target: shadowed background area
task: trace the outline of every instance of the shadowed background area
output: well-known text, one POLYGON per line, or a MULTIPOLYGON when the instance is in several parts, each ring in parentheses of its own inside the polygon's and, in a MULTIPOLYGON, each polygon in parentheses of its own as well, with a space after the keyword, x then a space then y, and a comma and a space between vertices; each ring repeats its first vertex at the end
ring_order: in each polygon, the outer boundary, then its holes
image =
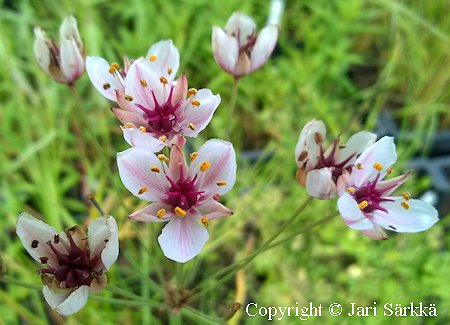
MULTIPOLYGON (((241 11, 255 18, 259 30, 265 25, 270 1, 209 1, 87 1, 4 1, 0 1, 0 228, 1 274, 6 274, 0 285, 0 324, 58 324, 65 321, 49 308, 42 297, 36 263, 29 257, 15 234, 16 217, 25 210, 58 229, 86 223, 100 215, 85 197, 92 192, 104 211, 118 219, 121 256, 108 274, 109 288, 90 300, 84 309, 65 320, 69 324, 90 324, 139 323, 146 324, 215 323, 230 314, 230 304, 256 302, 262 306, 290 306, 338 302, 344 305, 355 302, 361 305, 420 302, 436 304, 440 316, 435 319, 371 317, 363 320, 368 323, 449 322, 450 290, 448 271, 450 267, 449 238, 449 189, 443 182, 450 177, 449 114, 449 2, 442 0, 432 1, 346 0, 286 1, 277 46, 271 58, 260 70, 241 80, 233 118, 238 159, 238 173, 235 188, 222 199, 235 213, 233 217, 209 222, 210 239, 199 256, 181 267, 163 256, 156 240, 163 225, 137 223, 127 219, 128 214, 146 205, 125 189, 118 177, 115 154, 127 148, 117 121, 109 109, 114 105, 96 91, 86 75, 75 83, 80 100, 64 85, 56 83, 39 68, 33 54, 33 26, 39 26, 57 39, 59 25, 66 15, 75 15, 88 55, 102 56, 110 62, 121 62, 123 54, 133 58, 145 55, 150 46, 160 40, 171 39, 180 52, 180 73, 185 72, 192 87, 209 88, 222 96, 222 102, 208 127, 197 138, 188 140, 188 148, 197 148, 208 138, 226 138, 230 118, 229 113, 233 81, 213 60, 211 48, 212 25, 223 27, 233 11, 241 11), (339 217, 262 254, 240 271, 218 279, 210 276, 260 247, 307 197, 305 190, 296 183, 294 149, 303 125, 313 118, 323 120, 328 127, 329 141, 339 133, 344 141, 361 128, 395 136, 399 158, 393 176, 415 167, 414 175, 402 188, 418 198, 424 194, 439 207, 441 221, 427 232, 414 234, 392 234, 387 241, 376 242, 347 227, 339 217), (201 283, 203 289, 178 311, 138 302, 149 300, 171 305, 177 278, 180 286, 189 290, 201 283), (437 178, 430 170, 442 172, 437 178)), ((335 199, 328 201, 313 200, 287 232, 293 232, 337 209, 335 199)), ((239 311, 230 323, 264 324, 265 318, 250 317, 239 311)), ((323 317, 309 319, 314 323, 357 323, 360 319, 323 317)), ((296 323, 298 318, 283 318, 283 324, 296 323)))

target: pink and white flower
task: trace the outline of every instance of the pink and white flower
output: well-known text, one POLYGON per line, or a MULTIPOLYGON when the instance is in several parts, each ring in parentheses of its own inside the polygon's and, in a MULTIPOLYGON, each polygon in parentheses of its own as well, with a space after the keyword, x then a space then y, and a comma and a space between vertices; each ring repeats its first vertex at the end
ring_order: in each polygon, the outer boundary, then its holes
POLYGON ((152 203, 146 207, 129 215, 130 219, 146 222, 168 222, 158 239, 160 245, 166 257, 181 263, 185 263, 200 253, 209 236, 206 228, 210 220, 232 215, 232 211, 217 201, 219 197, 229 192, 235 183, 236 175, 236 157, 234 149, 231 143, 213 138, 200 147, 198 151, 190 154, 191 166, 187 165, 183 152, 177 146, 172 146, 169 164, 165 164, 169 159, 161 154, 157 156, 152 152, 142 147, 133 147, 118 154, 117 159, 120 177, 126 188, 137 197, 152 203))
POLYGON ((278 36, 278 27, 275 25, 269 25, 263 28, 259 34, 256 33, 256 25, 252 18, 236 11, 228 20, 224 30, 218 27, 213 27, 212 40, 212 48, 214 57, 216 61, 224 71, 238 78, 244 76, 253 72, 260 68, 268 59, 274 50, 278 36))
POLYGON ((79 34, 77 26, 77 22, 74 17, 70 16, 63 21, 60 27, 60 47, 51 39, 47 35, 40 27, 35 27, 34 31, 35 35, 34 52, 36 58, 41 68, 55 80, 60 83, 71 84, 79 78, 83 74, 85 65, 84 61, 85 55, 85 51, 84 46, 79 34))
POLYGON ((386 239, 387 235, 382 228, 399 232, 417 232, 427 230, 438 221, 438 214, 435 208, 424 201, 412 199, 408 192, 404 192, 402 196, 391 196, 392 192, 398 188, 408 177, 409 173, 387 180, 382 179, 392 171, 392 165, 397 159, 393 137, 383 137, 364 151, 355 162, 351 173, 344 172, 338 181, 338 190, 339 194, 338 207, 345 223, 351 228, 357 230, 370 237, 377 240, 386 239))
POLYGON ((43 283, 43 295, 48 304, 58 313, 65 316, 78 312, 86 303, 90 292, 96 292, 102 289, 106 283, 106 277, 105 273, 117 259, 119 251, 118 234, 116 220, 111 216, 105 216, 96 219, 89 225, 87 235, 82 228, 76 226, 58 233, 54 228, 26 213, 22 213, 18 218, 16 231, 24 247, 33 258, 45 266, 37 271, 41 276, 43 283))
POLYGON ((359 132, 350 137, 345 145, 339 145, 340 138, 336 137, 331 147, 324 149, 323 142, 326 136, 326 128, 322 121, 313 120, 306 124, 301 133, 295 149, 295 155, 298 167, 297 174, 297 180, 301 185, 306 187, 308 194, 316 198, 323 199, 329 199, 337 195, 336 183, 344 171, 350 172, 353 164, 356 159, 364 150, 375 142, 376 138, 375 134, 365 131, 359 132))
POLYGON ((161 150, 165 146, 170 146, 174 144, 180 147, 184 145, 185 141, 184 136, 194 137, 208 125, 221 100, 220 95, 215 95, 208 89, 188 89, 188 81, 184 74, 175 82, 174 78, 179 67, 179 52, 170 40, 160 42, 152 46, 149 50, 146 58, 135 60, 127 71, 121 72, 101 58, 88 58, 87 63, 88 74, 96 88, 106 97, 117 102, 119 107, 111 110, 124 125, 124 137, 132 146, 138 146, 143 144, 155 152, 161 150))

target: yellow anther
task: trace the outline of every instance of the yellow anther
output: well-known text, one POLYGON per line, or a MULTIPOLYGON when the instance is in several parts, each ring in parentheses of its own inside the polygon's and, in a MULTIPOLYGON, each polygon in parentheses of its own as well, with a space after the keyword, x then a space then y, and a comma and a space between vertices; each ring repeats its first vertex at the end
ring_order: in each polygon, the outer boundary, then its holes
POLYGON ((103 89, 106 90, 110 88, 112 86, 108 83, 104 83, 106 84, 103 84, 103 89))
POLYGON ((169 83, 168 82, 166 78, 162 76, 160 78, 160 82, 165 85, 169 83))
POLYGON ((169 75, 172 73, 172 68, 168 68, 168 71, 167 71, 169 75))
POLYGON ((133 124, 131 123, 126 123, 124 126, 124 128, 133 128, 133 124))
POLYGON ((356 167, 358 170, 362 170, 363 169, 363 165, 361 163, 357 163, 356 166, 356 167))
POLYGON ((198 90, 194 88, 190 88, 187 93, 188 96, 192 96, 196 95, 198 91, 196 91, 198 90))
POLYGON ((391 167, 389 167, 386 171, 387 174, 391 174, 393 172, 393 168, 391 167))
POLYGON ((203 172, 205 172, 209 167, 210 169, 210 163, 208 161, 204 161, 200 166, 200 170, 203 172))
POLYGON ((218 181, 217 180, 216 185, 221 186, 226 186, 227 185, 227 181, 218 181))
POLYGON ((402 202, 401 203, 402 207, 406 209, 406 210, 410 208, 410 206, 408 202, 404 201, 402 202))
POLYGON ((139 189, 138 193, 139 195, 144 193, 148 191, 148 188, 145 186, 143 186, 143 187, 139 189))
POLYGON ((189 155, 190 156, 190 160, 193 161, 198 157, 199 153, 198 152, 194 152, 189 155))
POLYGON ((380 171, 384 168, 383 167, 379 162, 377 162, 373 165, 374 169, 377 169, 375 170, 380 171))
POLYGON ((111 68, 118 69, 119 68, 119 64, 117 63, 112 63, 111 66, 111 68))
POLYGON ((408 192, 403 192, 403 193, 402 195, 403 197, 407 202, 410 198, 411 200, 411 194, 408 192))
POLYGON ((365 200, 361 201, 358 205, 358 207, 362 210, 368 207, 369 205, 369 203, 365 200))
POLYGON ((112 67, 110 67, 108 71, 110 74, 113 74, 118 70, 112 67))
POLYGON ((141 78, 140 82, 142 86, 143 87, 147 87, 147 83, 146 80, 142 79, 141 78))
POLYGON ((191 99, 191 104, 196 107, 200 106, 200 102, 198 100, 194 99, 192 101, 191 99))
POLYGON ((174 211, 178 216, 183 217, 186 215, 186 211, 177 206, 178 207, 175 207, 174 211))
POLYGON ((139 128, 140 132, 145 133, 146 132, 146 128, 144 126, 140 126, 139 128))
POLYGON ((188 123, 188 127, 192 130, 195 130, 196 128, 195 124, 191 123, 188 123))
POLYGON ((133 97, 129 95, 125 95, 124 98, 128 101, 132 101, 133 99, 133 97))
POLYGON ((163 161, 169 162, 169 158, 165 155, 163 154, 159 154, 158 156, 158 160, 159 158, 162 162, 163 161))
POLYGON ((349 187, 345 190, 350 194, 351 194, 355 192, 355 188, 353 187, 349 187))
POLYGON ((158 210, 157 214, 157 218, 161 219, 166 213, 166 211, 163 207, 162 209, 158 210))
POLYGON ((109 68, 109 73, 112 74, 116 72, 119 67, 120 66, 116 63, 112 63, 109 68))
POLYGON ((151 166, 150 169, 150 171, 157 173, 161 172, 160 171, 160 168, 156 166, 151 166))
POLYGON ((163 135, 159 137, 159 140, 163 141, 161 142, 166 142, 167 141, 167 137, 164 135, 163 135))
POLYGON ((149 58, 150 61, 152 62, 156 61, 157 57, 156 55, 151 55, 149 58))
POLYGON ((323 142, 323 138, 321 134, 319 132, 315 132, 314 137, 315 143, 318 144, 322 143, 323 142))
POLYGON ((201 219, 202 224, 206 227, 209 225, 209 221, 207 217, 203 216, 201 219))

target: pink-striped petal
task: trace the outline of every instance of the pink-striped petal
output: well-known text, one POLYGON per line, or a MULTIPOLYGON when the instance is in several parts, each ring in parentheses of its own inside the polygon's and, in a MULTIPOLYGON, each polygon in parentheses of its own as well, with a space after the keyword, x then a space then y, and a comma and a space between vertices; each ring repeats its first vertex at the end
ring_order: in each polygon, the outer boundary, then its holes
POLYGON ((209 199, 203 202, 199 205, 194 208, 200 213, 200 215, 205 217, 210 220, 233 215, 233 212, 222 204, 216 201, 212 198, 209 198, 209 199))
POLYGON ((171 207, 166 204, 158 202, 154 202, 144 208, 137 211, 129 215, 129 219, 144 222, 167 222, 171 218, 173 214, 171 210, 171 207), (157 217, 159 213, 162 217, 157 217))
POLYGON ((269 25, 262 29, 257 38, 256 42, 252 50, 250 58, 250 69, 249 73, 253 72, 258 69, 268 60, 272 53, 275 47, 278 37, 278 27, 274 25, 269 25))
POLYGON ((150 201, 159 201, 170 186, 165 176, 163 165, 156 155, 149 150, 141 147, 133 147, 117 154, 117 161, 120 178, 127 189, 134 195, 143 200, 150 201))
POLYGON ((213 55, 215 60, 223 70, 232 75, 234 74, 235 67, 237 63, 239 55, 239 48, 237 39, 233 37, 228 35, 221 29, 217 27, 213 27, 212 40, 212 47, 213 55))
POLYGON ((96 57, 88 56, 86 59, 86 70, 89 77, 91 81, 94 86, 101 94, 107 98, 112 101, 116 101, 116 89, 122 92, 124 91, 124 87, 113 75, 109 73, 110 66, 106 60, 100 57, 96 57))
POLYGON ((74 39, 68 40, 63 40, 60 47, 61 70, 66 79, 66 83, 71 83, 78 79, 82 75, 84 71, 84 60, 76 43, 74 39))
POLYGON ((190 164, 190 176, 194 177, 197 173, 198 177, 198 183, 201 190, 210 195, 218 194, 223 195, 229 192, 235 183, 236 177, 236 170, 237 166, 236 161, 236 156, 232 143, 218 139, 213 139, 208 141, 199 148, 198 153, 198 157, 190 164), (205 162, 209 167, 203 171, 200 168, 205 162))
POLYGON ((158 77, 164 76, 169 82, 174 80, 177 72, 179 68, 179 58, 180 58, 178 50, 173 44, 172 40, 164 40, 166 41, 161 41, 155 44, 149 49, 146 57, 146 61, 149 65, 151 69, 158 77))
POLYGON ((346 143, 344 147, 340 149, 337 159, 337 163, 346 160, 350 155, 355 154, 355 156, 346 164, 352 164, 356 160, 358 155, 362 153, 365 149, 372 145, 376 140, 376 134, 369 132, 365 131, 361 131, 351 136, 346 143))
POLYGON ((176 146, 172 146, 170 154, 169 168, 168 175, 171 179, 175 181, 179 179, 180 177, 180 172, 182 169, 185 179, 188 175, 189 171, 184 154, 181 150, 181 149, 176 146))
POLYGON ((158 152, 164 148, 165 143, 158 139, 154 137, 151 133, 147 132, 143 132, 133 125, 132 127, 126 126, 128 127, 121 127, 123 132, 124 138, 131 146, 135 147, 139 147, 147 149, 151 152, 158 152))
POLYGON ((111 216, 104 216, 96 219, 88 225, 88 239, 91 256, 96 256, 101 253, 101 260, 103 264, 104 271, 108 271, 113 263, 117 260, 119 253, 118 230, 116 220, 111 216))
POLYGON ((165 256, 177 262, 184 263, 190 260, 199 254, 204 246, 209 237, 208 233, 205 227, 199 223, 192 215, 187 215, 182 218, 177 216, 171 219, 163 229, 161 234, 158 238, 159 243, 165 256))
MULTIPOLYGON (((151 70, 144 58, 142 58, 133 62, 127 74, 125 88, 125 95, 131 96, 132 101, 131 101, 133 105, 139 104, 147 108, 153 108, 155 105, 151 91, 154 87, 159 86, 160 83, 159 78, 154 71, 151 70)), ((137 110, 141 109, 136 108, 137 110)))

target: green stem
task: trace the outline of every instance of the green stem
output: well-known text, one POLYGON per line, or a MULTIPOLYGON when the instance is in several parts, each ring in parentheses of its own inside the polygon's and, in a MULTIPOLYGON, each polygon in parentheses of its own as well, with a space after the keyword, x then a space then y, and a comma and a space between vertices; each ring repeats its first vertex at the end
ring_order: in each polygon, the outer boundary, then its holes
POLYGON ((42 288, 42 286, 29 283, 14 279, 8 276, 2 276, 4 277, 0 278, 0 282, 2 282, 18 286, 31 289, 37 290, 42 288))
POLYGON ((298 231, 282 239, 264 247, 251 254, 244 259, 240 261, 238 266, 230 272, 222 277, 219 281, 215 282, 214 285, 207 287, 209 286, 204 285, 196 291, 195 290, 196 288, 192 291, 191 298, 199 294, 210 290, 227 281, 239 270, 243 268, 256 258, 260 254, 270 249, 280 245, 297 236, 317 226, 325 223, 329 221, 335 217, 337 213, 333 213, 319 220, 304 227, 298 231))
POLYGON ((237 261, 225 268, 209 277, 204 281, 195 287, 191 291, 193 294, 201 290, 207 286, 208 282, 212 280, 212 279, 221 278, 226 275, 231 273, 232 274, 239 269, 241 264, 248 259, 252 259, 265 250, 283 231, 289 227, 292 223, 303 211, 313 199, 312 197, 308 197, 306 201, 297 208, 292 215, 279 229, 276 233, 272 235, 269 239, 265 241, 261 247, 251 254, 242 260, 237 261))
POLYGON ((238 85, 239 79, 238 77, 234 77, 233 81, 232 96, 230 102, 229 113, 228 111, 229 117, 228 122, 227 139, 231 141, 233 140, 232 137, 235 123, 234 125, 233 121, 235 120, 235 115, 234 117, 235 112, 236 102, 238 91, 238 85))

